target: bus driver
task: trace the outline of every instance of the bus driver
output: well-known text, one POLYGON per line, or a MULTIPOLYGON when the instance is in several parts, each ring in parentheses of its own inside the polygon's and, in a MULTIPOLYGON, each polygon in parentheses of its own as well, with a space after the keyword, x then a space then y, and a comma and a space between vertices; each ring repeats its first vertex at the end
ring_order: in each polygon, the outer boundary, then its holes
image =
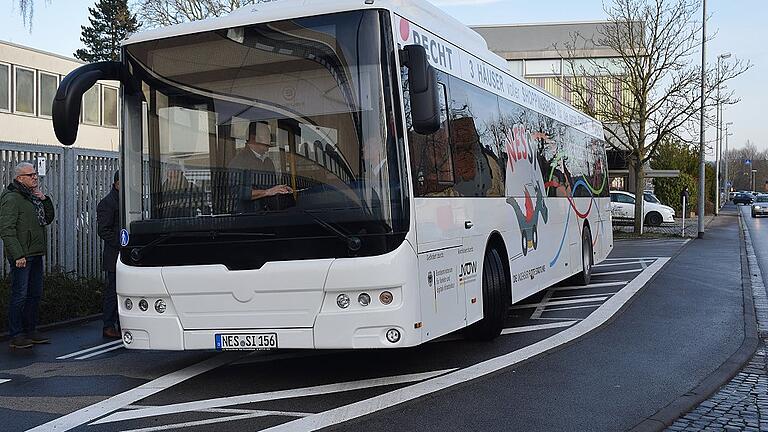
POLYGON ((239 213, 249 213, 267 210, 276 210, 278 200, 269 198, 281 195, 292 194, 293 190, 286 184, 277 184, 276 168, 273 162, 268 156, 268 151, 271 146, 271 133, 268 123, 259 121, 249 123, 247 145, 230 161, 228 168, 236 172, 237 197, 235 211, 239 213))

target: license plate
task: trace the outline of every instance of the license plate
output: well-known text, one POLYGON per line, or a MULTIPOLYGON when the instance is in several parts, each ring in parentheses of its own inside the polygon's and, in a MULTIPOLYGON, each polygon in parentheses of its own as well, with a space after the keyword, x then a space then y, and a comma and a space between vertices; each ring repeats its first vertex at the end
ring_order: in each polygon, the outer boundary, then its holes
POLYGON ((277 333, 249 333, 241 334, 215 334, 215 349, 219 351, 230 350, 266 350, 278 348, 277 333))

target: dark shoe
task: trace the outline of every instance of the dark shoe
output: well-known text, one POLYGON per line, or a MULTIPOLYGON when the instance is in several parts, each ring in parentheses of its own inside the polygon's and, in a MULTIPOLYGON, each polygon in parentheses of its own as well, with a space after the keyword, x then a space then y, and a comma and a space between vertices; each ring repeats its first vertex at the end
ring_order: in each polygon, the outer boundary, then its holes
POLYGON ((115 339, 119 339, 121 338, 121 334, 115 329, 111 327, 108 327, 103 329, 103 333, 102 334, 104 338, 115 339))
POLYGON ((34 344, 45 344, 50 342, 50 338, 43 336, 42 334, 37 332, 33 332, 32 334, 27 335, 28 339, 34 344))
POLYGON ((9 345, 11 348, 20 349, 24 349, 29 348, 33 346, 33 341, 23 336, 15 336, 11 341, 9 345))

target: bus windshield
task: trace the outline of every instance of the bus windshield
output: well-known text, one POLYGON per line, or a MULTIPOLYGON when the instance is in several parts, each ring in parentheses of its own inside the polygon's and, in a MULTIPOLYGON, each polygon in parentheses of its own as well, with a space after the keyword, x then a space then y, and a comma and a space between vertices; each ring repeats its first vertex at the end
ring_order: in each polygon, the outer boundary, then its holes
POLYGON ((134 90, 142 102, 143 136, 126 144, 125 164, 141 165, 141 186, 123 192, 142 197, 123 200, 141 204, 141 208, 125 208, 132 245, 143 245, 128 264, 143 265, 218 263, 222 260, 148 250, 203 243, 214 249, 222 244, 327 239, 339 249, 319 243, 315 255, 307 245, 300 246, 304 254, 272 256, 222 258, 224 264, 237 268, 253 268, 268 260, 385 252, 373 238, 407 230, 402 203, 407 195, 401 181, 397 141, 393 135, 393 95, 390 64, 394 49, 388 34, 388 20, 380 11, 357 11, 218 30, 127 45, 124 56, 137 83, 134 90))

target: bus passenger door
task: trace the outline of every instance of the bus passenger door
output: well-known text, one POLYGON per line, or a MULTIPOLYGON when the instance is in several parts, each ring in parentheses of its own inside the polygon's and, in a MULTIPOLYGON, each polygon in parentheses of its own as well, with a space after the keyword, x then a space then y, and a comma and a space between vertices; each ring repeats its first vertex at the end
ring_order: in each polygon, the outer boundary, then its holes
MULTIPOLYGON (((462 286, 458 283, 459 259, 458 253, 465 230, 464 226, 465 214, 462 200, 455 198, 453 156, 451 151, 447 107, 447 93, 442 78, 438 84, 439 88, 441 128, 431 135, 422 135, 415 132, 409 127, 408 140, 414 191, 414 209, 416 226, 417 249, 419 257, 419 281, 422 315, 422 326, 425 339, 432 339, 463 327, 466 322, 465 294, 462 286)), ((402 80, 407 89, 407 77, 402 80)))

